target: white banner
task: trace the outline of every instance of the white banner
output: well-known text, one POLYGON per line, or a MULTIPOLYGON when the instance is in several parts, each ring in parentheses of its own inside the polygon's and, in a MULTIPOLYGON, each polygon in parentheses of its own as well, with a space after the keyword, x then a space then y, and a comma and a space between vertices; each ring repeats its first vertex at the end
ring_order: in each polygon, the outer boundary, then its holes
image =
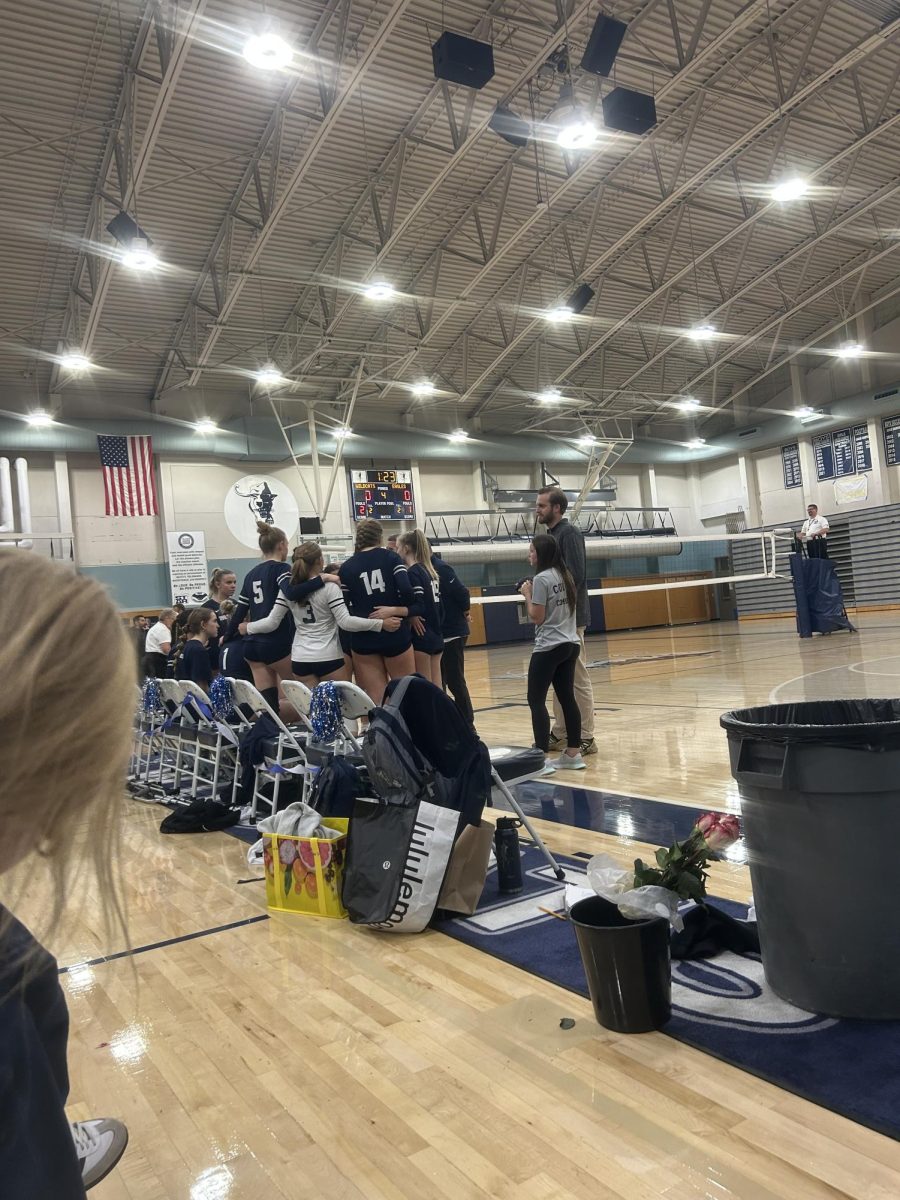
POLYGON ((868 478, 865 474, 839 478, 834 481, 834 489, 835 503, 839 505, 867 500, 868 490, 868 478))
POLYGON ((172 602, 190 607, 203 601, 208 596, 208 570, 204 533, 200 531, 184 532, 167 532, 168 559, 171 584, 172 602))

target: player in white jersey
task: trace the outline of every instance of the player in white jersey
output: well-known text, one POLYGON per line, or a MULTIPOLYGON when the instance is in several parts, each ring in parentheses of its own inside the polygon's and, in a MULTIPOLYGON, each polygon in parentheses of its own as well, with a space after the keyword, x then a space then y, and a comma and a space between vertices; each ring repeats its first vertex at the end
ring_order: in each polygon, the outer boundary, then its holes
MULTIPOLYGON (((396 631, 402 622, 398 616, 379 619, 352 616, 347 608, 341 588, 329 582, 299 602, 290 601, 283 594, 279 595, 268 616, 241 626, 241 631, 252 636, 275 631, 290 612, 293 616, 295 633, 291 653, 292 673, 310 688, 323 680, 350 680, 350 671, 340 646, 339 631, 366 632, 396 631)), ((323 573, 324 563, 321 549, 316 542, 305 542, 294 551, 294 563, 290 583, 294 586, 315 578, 323 573)))

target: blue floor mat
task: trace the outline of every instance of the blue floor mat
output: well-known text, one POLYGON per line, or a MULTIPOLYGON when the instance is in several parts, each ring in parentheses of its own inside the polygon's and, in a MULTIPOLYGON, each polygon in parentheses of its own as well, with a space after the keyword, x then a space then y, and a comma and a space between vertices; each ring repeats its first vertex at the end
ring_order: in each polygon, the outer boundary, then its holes
MULTIPOLYGON (((900 1141, 900 1069, 890 1064, 900 1062, 900 1021, 870 1022, 837 1019, 810 1014, 785 1003, 768 988, 759 959, 724 953, 710 960, 673 963, 673 1017, 663 1032, 804 1098, 900 1141)), ((490 871, 478 910, 472 917, 443 920, 435 926, 443 933, 580 995, 589 995, 573 927, 541 910, 561 911, 564 892, 539 852, 530 848, 523 852, 524 891, 516 896, 499 895, 495 870, 490 871)), ((557 857, 570 882, 586 886, 585 859, 557 857)), ((721 900, 713 902, 736 917, 745 915, 746 907, 721 900)))

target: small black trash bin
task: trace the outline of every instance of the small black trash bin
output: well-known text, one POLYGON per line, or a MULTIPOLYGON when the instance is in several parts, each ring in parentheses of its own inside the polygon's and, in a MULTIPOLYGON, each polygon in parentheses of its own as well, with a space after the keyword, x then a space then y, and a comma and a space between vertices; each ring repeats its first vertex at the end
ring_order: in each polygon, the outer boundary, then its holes
POLYGON ((599 896, 593 896, 577 901, 570 909, 569 916, 577 938, 596 1019, 604 1028, 623 1033, 644 1033, 662 1028, 671 1017, 671 973, 669 920, 663 917, 632 920, 623 916, 615 904, 599 896))
POLYGON ((725 713, 720 722, 728 735, 732 774, 738 783, 765 976, 775 993, 804 1010, 849 1018, 900 1019, 900 904, 897 893, 900 846, 900 699, 818 701, 764 706, 725 713))

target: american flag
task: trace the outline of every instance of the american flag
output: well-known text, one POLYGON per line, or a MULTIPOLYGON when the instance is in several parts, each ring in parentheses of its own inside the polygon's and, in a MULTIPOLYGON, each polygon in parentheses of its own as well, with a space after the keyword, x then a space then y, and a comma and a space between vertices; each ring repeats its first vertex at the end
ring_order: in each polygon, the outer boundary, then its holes
POLYGON ((153 466, 152 439, 148 437, 97 436, 104 481, 106 509, 106 516, 155 516, 158 512, 153 466))

